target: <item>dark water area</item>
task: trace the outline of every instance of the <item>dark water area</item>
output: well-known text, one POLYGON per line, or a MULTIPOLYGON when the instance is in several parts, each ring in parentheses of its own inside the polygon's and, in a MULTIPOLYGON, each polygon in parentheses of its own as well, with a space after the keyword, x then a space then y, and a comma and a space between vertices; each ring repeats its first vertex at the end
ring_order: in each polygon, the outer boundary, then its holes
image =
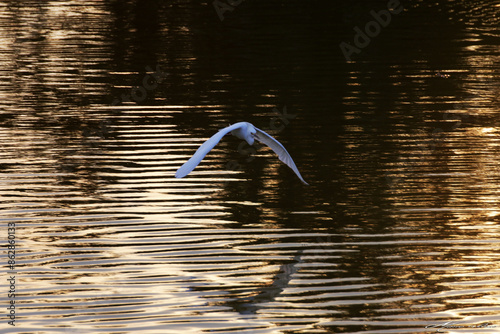
POLYGON ((0 234, 2 250, 1 312, 0 333, 379 333, 500 333, 500 5, 493 1, 306 1, 222 0, 214 1, 0 1, 0 234), (308 187, 266 147, 250 148, 233 136, 225 136, 190 175, 178 180, 174 175, 204 141, 222 128, 244 120, 271 134, 289 150, 308 187))

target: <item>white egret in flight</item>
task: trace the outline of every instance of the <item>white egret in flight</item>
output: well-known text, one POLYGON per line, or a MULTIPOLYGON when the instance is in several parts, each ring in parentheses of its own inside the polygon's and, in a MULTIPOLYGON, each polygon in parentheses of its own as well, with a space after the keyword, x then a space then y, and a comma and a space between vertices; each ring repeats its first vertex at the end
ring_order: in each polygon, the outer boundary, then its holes
POLYGON ((175 175, 176 178, 182 178, 191 172, 201 161, 206 155, 227 133, 231 132, 231 134, 246 141, 250 145, 254 145, 254 138, 270 147, 278 156, 280 160, 290 167, 304 184, 309 185, 302 177, 289 153, 287 151, 282 144, 265 132, 255 127, 251 124, 247 122, 240 122, 229 126, 221 130, 214 135, 201 145, 192 157, 178 169, 175 175))

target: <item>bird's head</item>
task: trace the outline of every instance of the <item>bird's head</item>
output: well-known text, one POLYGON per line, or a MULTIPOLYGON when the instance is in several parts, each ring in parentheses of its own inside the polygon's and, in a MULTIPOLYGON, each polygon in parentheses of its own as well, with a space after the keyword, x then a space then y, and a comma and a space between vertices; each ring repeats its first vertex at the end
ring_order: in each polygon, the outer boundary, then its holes
POLYGON ((252 124, 248 123, 248 125, 246 131, 245 139, 249 145, 253 145, 255 140, 256 129, 255 128, 252 124))

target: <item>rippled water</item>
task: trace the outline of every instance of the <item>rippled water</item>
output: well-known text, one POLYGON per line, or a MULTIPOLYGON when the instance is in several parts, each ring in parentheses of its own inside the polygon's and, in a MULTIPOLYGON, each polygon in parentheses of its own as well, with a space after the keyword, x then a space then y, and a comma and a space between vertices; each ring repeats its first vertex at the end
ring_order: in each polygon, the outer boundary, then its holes
POLYGON ((0 175, 2 259, 2 329, 18 333, 423 333, 440 331, 451 333, 498 333, 500 329, 500 156, 499 152, 500 64, 499 6, 489 1, 440 3, 416 1, 401 2, 405 10, 347 62, 338 45, 343 41, 353 44, 355 26, 362 27, 371 20, 370 10, 382 10, 385 4, 370 1, 348 2, 246 1, 225 13, 221 22, 211 2, 120 1, 0 2, 0 175), (175 180, 174 173, 216 130, 243 119, 271 133, 288 148, 309 187, 303 185, 269 150, 261 147, 255 152, 228 135, 188 177, 175 180), (9 268, 8 238, 16 240, 15 266, 9 268), (15 328, 7 322, 9 302, 15 301, 15 328), (15 297, 8 297, 10 286, 6 279, 15 276, 15 297))

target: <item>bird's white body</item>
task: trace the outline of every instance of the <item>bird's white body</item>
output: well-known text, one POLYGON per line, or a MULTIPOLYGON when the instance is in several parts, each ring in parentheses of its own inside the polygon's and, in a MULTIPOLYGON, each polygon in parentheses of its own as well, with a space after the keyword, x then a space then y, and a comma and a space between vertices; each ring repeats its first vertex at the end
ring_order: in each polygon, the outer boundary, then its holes
POLYGON ((255 127, 251 123, 245 122, 240 122, 229 126, 219 131, 200 146, 193 156, 184 164, 178 169, 175 175, 176 178, 182 178, 191 172, 201 161, 210 150, 221 140, 223 136, 230 132, 236 137, 246 141, 250 145, 254 144, 255 139, 267 145, 278 155, 279 159, 290 167, 304 184, 309 185, 302 177, 291 157, 285 148, 275 139, 265 132, 255 127))
MULTIPOLYGON (((238 126, 237 128, 231 131, 231 134, 235 136, 240 139, 245 140, 249 145, 253 145, 254 141, 254 134, 256 133, 256 129, 251 123, 245 122, 238 122, 240 123, 236 123, 232 126, 238 126)), ((225 129, 221 130, 222 131, 225 129)))

